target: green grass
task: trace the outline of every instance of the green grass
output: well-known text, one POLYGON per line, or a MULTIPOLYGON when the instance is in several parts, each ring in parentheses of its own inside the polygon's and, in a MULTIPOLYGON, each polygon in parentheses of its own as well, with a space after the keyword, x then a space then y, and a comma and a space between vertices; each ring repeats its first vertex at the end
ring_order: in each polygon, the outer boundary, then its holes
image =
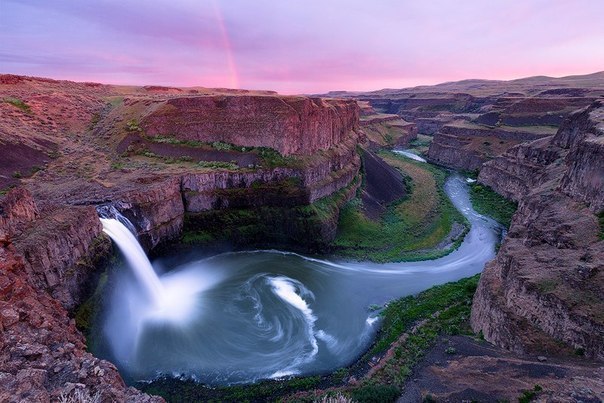
POLYGON ((470 196, 474 209, 481 214, 492 217, 493 219, 509 228, 513 216, 517 209, 517 203, 509 200, 500 195, 487 186, 475 183, 471 187, 470 196))
POLYGON ((126 124, 126 130, 130 132, 142 132, 142 128, 139 125, 138 121, 135 119, 130 119, 126 124))
POLYGON ((540 385, 536 384, 532 390, 527 390, 523 391, 523 394, 518 398, 518 402, 521 403, 528 403, 534 400, 537 396, 543 389, 540 385))
POLYGON ((602 240, 604 240, 604 211, 601 211, 598 215, 598 219, 600 227, 599 239, 602 240))
POLYGON ((200 167, 204 168, 221 169, 227 169, 234 170, 239 168, 239 167, 236 163, 232 162, 216 161, 201 161, 196 164, 200 167))
POLYGON ((391 153, 382 153, 381 155, 387 163, 399 169, 407 176, 410 189, 410 195, 389 206, 381 221, 372 221, 363 214, 361 201, 357 198, 346 205, 341 211, 337 235, 334 242, 335 252, 344 256, 381 262, 390 261, 406 261, 429 259, 439 257, 450 251, 434 249, 450 232, 454 222, 466 223, 465 218, 457 211, 444 192, 443 187, 447 175, 445 171, 427 164, 415 162, 391 153))
POLYGON ((32 114, 31 108, 26 102, 18 98, 14 97, 7 97, 2 100, 5 102, 16 107, 24 112, 28 114, 32 114))
POLYGON ((212 142, 203 142, 192 140, 181 140, 171 136, 148 137, 150 141, 167 144, 178 145, 187 147, 200 148, 210 150, 237 152, 243 152, 256 154, 259 158, 261 167, 267 168, 282 167, 284 166, 295 167, 299 165, 299 161, 294 157, 288 156, 284 156, 274 149, 267 147, 258 147, 242 146, 218 141, 212 142))
POLYGON ((433 287, 415 296, 404 297, 389 303, 381 313, 383 321, 379 339, 370 351, 368 355, 374 355, 384 351, 403 333, 420 320, 428 319, 435 324, 436 328, 447 334, 456 334, 465 333, 470 334, 470 329, 464 321, 469 318, 472 299, 478 283, 479 275, 478 275, 455 282, 433 287), (431 316, 438 311, 442 313, 436 318, 431 316))

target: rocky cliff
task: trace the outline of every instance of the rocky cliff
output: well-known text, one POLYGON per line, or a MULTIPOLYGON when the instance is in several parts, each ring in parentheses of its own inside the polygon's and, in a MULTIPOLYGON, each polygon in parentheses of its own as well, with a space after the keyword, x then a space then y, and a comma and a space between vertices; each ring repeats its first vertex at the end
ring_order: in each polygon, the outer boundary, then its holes
POLYGON ((362 116, 360 123, 362 129, 371 145, 379 147, 407 147, 411 141, 417 138, 418 130, 416 124, 405 121, 399 115, 385 114, 371 114, 362 116))
POLYGON ((320 150, 326 150, 345 140, 350 132, 358 127, 359 109, 356 102, 349 101, 315 98, 276 96, 221 95, 217 96, 186 97, 172 98, 158 103, 154 102, 144 110, 141 117, 140 126, 148 136, 168 136, 187 141, 214 142, 221 142, 253 147, 269 147, 279 151, 283 155, 297 154, 308 155, 320 150))
POLYGON ((486 268, 481 278, 472 309, 472 325, 475 331, 482 331, 487 340, 518 352, 555 352, 562 348, 560 343, 580 353, 604 361, 604 250, 604 243, 597 213, 601 212, 604 189, 602 185, 604 152, 600 146, 603 137, 604 107, 600 101, 566 119, 556 135, 513 148, 501 157, 485 164, 478 179, 501 193, 520 201, 519 208, 513 219, 508 235, 497 256, 486 268))
POLYGON ((68 309, 72 309, 78 304, 89 289, 94 278, 93 274, 100 261, 110 253, 110 242, 101 235, 101 226, 93 207, 60 207, 39 211, 30 193, 23 189, 16 189, 9 192, 4 198, 0 199, 0 238, 11 239, 17 252, 23 257, 23 264, 28 281, 34 288, 47 291, 68 309))
POLYGON ((537 77, 507 81, 479 80, 466 80, 435 85, 400 89, 390 89, 361 93, 336 92, 337 96, 356 99, 375 112, 397 114, 406 121, 415 124, 419 134, 434 136, 428 156, 432 162, 455 169, 472 170, 479 169, 484 162, 499 156, 512 147, 520 143, 555 134, 557 128, 570 113, 579 108, 585 107, 604 95, 604 76, 601 72, 584 76, 572 76, 559 78, 537 77))
POLYGON ((0 245, 0 382, 0 400, 4 402, 36 402, 59 401, 111 401, 160 402, 164 399, 153 398, 125 385, 114 365, 106 361, 96 358, 86 351, 85 341, 82 335, 76 329, 74 320, 70 318, 61 303, 42 290, 37 289, 28 282, 27 265, 8 240, 2 238, 0 245))
MULTIPOLYGON (((102 401, 150 401, 154 400, 125 386, 114 366, 85 353, 84 340, 67 313, 88 297, 101 268, 99 262, 112 253, 110 240, 103 235, 95 207, 112 204, 134 223, 142 244, 149 250, 201 227, 209 226, 244 243, 249 241, 311 248, 334 238, 340 206, 356 193, 360 160, 356 148, 364 136, 359 129, 357 102, 301 97, 286 97, 271 93, 240 91, 151 87, 135 88, 0 75, 0 98, 14 101, 0 103, 0 142, 26 144, 17 160, 33 149, 38 153, 27 164, 41 164, 34 169, 19 174, 0 169, 0 380, 2 401, 43 401, 78 394, 85 398, 99 396, 102 401), (229 225, 240 233, 228 233, 229 225)), ((2 147, 4 151, 14 154, 16 147, 2 147)))
POLYGON ((483 163, 501 154, 512 146, 524 141, 528 141, 554 134, 555 129, 521 129, 509 127, 492 127, 474 124, 463 121, 459 121, 452 124, 448 124, 442 127, 434 136, 428 152, 428 159, 437 164, 456 169, 471 170, 480 169, 483 163))

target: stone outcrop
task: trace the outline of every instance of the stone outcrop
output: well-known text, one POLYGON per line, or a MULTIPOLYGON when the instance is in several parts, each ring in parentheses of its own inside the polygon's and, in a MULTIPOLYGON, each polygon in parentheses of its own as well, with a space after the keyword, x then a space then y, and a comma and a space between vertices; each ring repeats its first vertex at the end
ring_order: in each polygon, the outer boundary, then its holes
POLYGON ((553 132, 537 132, 530 130, 521 130, 514 128, 496 128, 468 123, 461 121, 456 123, 443 126, 440 131, 436 133, 428 151, 428 159, 437 164, 456 169, 471 170, 480 169, 483 163, 501 154, 512 146, 521 142, 533 140, 544 137, 553 132))
POLYGON ((482 331, 486 339, 499 345, 518 352, 553 351, 560 348, 560 342, 592 358, 604 360, 604 249, 597 213, 601 212, 604 188, 601 184, 604 173, 602 162, 604 155, 600 142, 603 138, 604 107, 599 101, 567 118, 555 136, 515 147, 499 158, 486 164, 478 179, 499 192, 520 201, 519 208, 513 219, 508 235, 495 260, 488 264, 482 276, 474 300, 471 323, 475 331, 482 331))
POLYGON ((257 207, 262 205, 277 206, 292 206, 311 203, 334 193, 350 184, 359 171, 360 159, 355 148, 356 138, 350 138, 324 155, 317 156, 300 168, 290 167, 281 167, 251 171, 231 171, 185 174, 182 179, 182 188, 186 211, 195 213, 212 209, 234 207, 257 207))
POLYGON ((86 351, 85 340, 75 327, 75 323, 58 300, 50 296, 44 291, 38 290, 27 281, 26 263, 16 252, 11 243, 5 240, 0 241, 0 402, 44 402, 79 397, 83 401, 111 401, 160 402, 164 399, 151 397, 125 385, 114 365, 106 361, 96 358, 86 351))
POLYGON ((221 95, 216 96, 182 97, 174 98, 152 104, 143 111, 140 124, 147 136, 169 136, 183 141, 221 142, 253 147, 270 147, 285 155, 297 154, 308 155, 320 150, 326 150, 346 140, 350 132, 358 127, 359 108, 355 101, 332 100, 328 99, 284 96, 221 95))
POLYGON ((573 114, 561 125, 557 133, 553 136, 515 146, 499 157, 484 164, 478 178, 479 182, 487 185, 506 197, 518 201, 536 187, 552 180, 561 180, 560 186, 568 194, 589 204, 596 213, 603 208, 603 175, 602 149, 603 139, 601 102, 596 102, 589 107, 573 114))
POLYGON ((23 263, 28 281, 35 288, 46 291, 63 303, 66 308, 71 309, 80 303, 90 284, 97 265, 101 259, 109 254, 110 242, 101 235, 101 226, 93 207, 61 207, 40 212, 29 192, 24 189, 13 189, 0 202, 0 234, 4 233, 3 239, 11 239, 16 249, 23 257, 23 263))
POLYGON ((161 176, 157 177, 140 178, 138 182, 138 189, 114 192, 111 197, 112 202, 121 213, 132 222, 138 233, 138 239, 145 250, 151 250, 161 243, 178 238, 182 232, 185 209, 183 203, 183 196, 181 192, 181 178, 177 176, 171 177, 161 176))
POLYGON ((398 115, 379 114, 375 115, 364 116, 360 121, 360 125, 369 142, 382 147, 407 147, 411 141, 417 138, 418 130, 416 124, 405 121, 398 115))
POLYGON ((562 161, 562 150, 552 143, 552 136, 531 142, 523 143, 513 147, 501 156, 485 163, 480 170, 478 181, 492 188, 505 197, 517 201, 523 198, 530 190, 554 177, 559 173, 550 165, 559 163, 557 171, 563 170, 562 161))
POLYGON ((30 192, 25 189, 14 189, 0 200, 0 239, 7 239, 19 231, 19 228, 25 224, 33 221, 39 216, 39 212, 30 192))

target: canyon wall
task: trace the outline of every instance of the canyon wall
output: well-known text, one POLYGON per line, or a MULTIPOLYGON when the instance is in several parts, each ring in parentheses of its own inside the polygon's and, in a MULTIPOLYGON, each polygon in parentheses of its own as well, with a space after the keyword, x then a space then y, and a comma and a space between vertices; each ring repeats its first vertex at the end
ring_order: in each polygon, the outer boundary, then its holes
POLYGON ((466 170, 475 170, 480 169, 483 163, 501 154, 514 145, 526 141, 537 139, 554 133, 552 131, 538 132, 528 129, 491 127, 473 124, 466 122, 460 121, 453 124, 444 125, 434 136, 428 152, 428 158, 431 162, 451 168, 466 170))
POLYGON ((30 284, 27 264, 7 239, 0 240, 0 383, 0 402, 32 402, 65 401, 60 399, 75 399, 70 401, 107 401, 162 402, 162 398, 153 398, 125 385, 114 365, 106 361, 96 358, 87 352, 84 337, 77 331, 74 320, 70 318, 62 304, 46 292, 30 284), (75 398, 80 395, 81 400, 75 398))
POLYGON ((0 380, 2 401, 45 401, 76 396, 104 401, 160 401, 126 386, 114 366, 85 352, 85 341, 69 314, 88 297, 103 268, 102 262, 112 255, 112 243, 104 234, 95 207, 112 204, 134 223, 142 245, 148 250, 208 226, 222 236, 233 236, 233 245, 245 245, 248 241, 314 250, 335 237, 339 207, 353 196, 359 184, 360 158, 356 150, 364 135, 359 129, 357 102, 300 97, 285 97, 270 93, 225 90, 121 87, 0 75, 0 95, 17 99, 19 107, 4 102, 0 106, 0 143, 15 139, 24 144, 42 144, 35 171, 10 177, 17 164, 0 173, 0 215, 0 380), (158 146, 158 153, 129 151, 132 139, 158 146), (236 144, 232 149, 210 148, 213 142, 236 144), (174 141, 166 144, 154 140, 156 136, 169 136, 174 141), (241 147, 271 147, 278 151, 258 149, 244 151, 241 147))
POLYGON ((362 116, 360 123, 361 128, 365 134, 371 146, 380 147, 407 147, 411 141, 417 138, 418 128, 416 124, 408 122, 403 119, 398 115, 374 114, 372 115, 362 116))
POLYGON ((16 250, 23 258, 23 264, 29 284, 37 289, 44 290, 60 301, 68 309, 72 309, 81 302, 84 295, 88 292, 99 262, 110 254, 110 241, 101 234, 101 226, 93 207, 58 207, 39 211, 30 193, 24 189, 14 189, 0 200, 0 238, 12 241, 16 250))
POLYGON ((155 103, 146 108, 141 117, 140 125, 147 136, 167 136, 186 141, 221 142, 253 147, 270 147, 285 155, 295 154, 308 155, 320 150, 326 150, 344 141, 350 132, 358 128, 359 109, 355 101, 334 100, 317 98, 277 96, 220 95, 221 96, 181 97, 155 103))
POLYGON ((486 339, 509 349, 520 352, 554 352, 562 348, 560 342, 579 352, 595 359, 604 360, 604 265, 604 242, 601 238, 602 230, 597 214, 601 214, 604 188, 601 184, 604 173, 604 149, 600 146, 604 137, 604 108, 601 102, 596 102, 589 107, 573 114, 564 121, 556 135, 513 148, 499 158, 486 163, 479 177, 479 182, 490 186, 497 191, 520 202, 507 236, 495 260, 488 264, 481 278, 472 309, 472 326, 475 331, 482 331, 486 339))
MULTIPOLYGON (((471 171, 480 169, 483 163, 497 157, 518 144, 555 134, 557 128, 571 112, 580 108, 585 107, 604 96, 603 76, 601 72, 590 75, 557 78, 545 77, 536 77, 507 81, 481 80, 466 80, 412 88, 390 89, 360 93, 333 92, 339 97, 353 98, 375 112, 397 114, 405 120, 416 125, 419 134, 434 136, 427 155, 431 162, 451 168, 471 171)), ((582 184, 587 187, 596 185, 582 184)))

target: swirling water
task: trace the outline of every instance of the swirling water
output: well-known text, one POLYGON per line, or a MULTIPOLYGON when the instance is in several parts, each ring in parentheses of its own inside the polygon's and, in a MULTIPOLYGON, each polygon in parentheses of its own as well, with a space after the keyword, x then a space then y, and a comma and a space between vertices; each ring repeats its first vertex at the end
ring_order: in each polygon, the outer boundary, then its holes
POLYGON ((171 269, 158 277, 165 295, 161 308, 149 302, 148 294, 129 270, 119 271, 108 296, 109 301, 98 329, 109 349, 96 352, 117 363, 124 375, 134 380, 149 380, 163 374, 185 376, 213 385, 253 382, 260 379, 327 372, 351 363, 368 348, 379 326, 379 317, 368 309, 371 304, 381 305, 392 299, 420 292, 434 285, 457 280, 480 272, 487 261, 494 257, 500 230, 497 224, 472 210, 466 185, 462 177, 453 176, 446 181, 445 190, 455 205, 470 222, 471 229, 458 249, 445 257, 429 261, 381 264, 366 262, 329 261, 281 251, 270 250, 227 253, 201 259, 193 255, 169 257, 154 263, 159 272, 163 266, 171 269))

